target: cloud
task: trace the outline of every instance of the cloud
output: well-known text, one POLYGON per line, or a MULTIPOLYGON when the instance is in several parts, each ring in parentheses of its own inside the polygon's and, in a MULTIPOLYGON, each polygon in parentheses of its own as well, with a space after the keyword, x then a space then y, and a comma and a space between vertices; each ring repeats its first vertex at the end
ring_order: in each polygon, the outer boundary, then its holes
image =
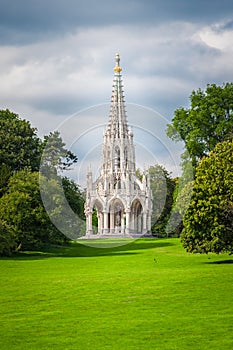
POLYGON ((203 42, 210 47, 212 47, 220 50, 228 52, 229 51, 233 51, 232 43, 233 41, 233 21, 232 21, 221 24, 216 24, 213 26, 206 27, 201 30, 199 34, 203 42))
POLYGON ((2 84, 4 88, 1 92, 2 98, 10 100, 13 96, 16 101, 27 101, 34 107, 49 110, 55 113, 73 113, 79 108, 107 101, 110 97, 111 82, 115 51, 119 49, 122 54, 122 61, 124 78, 127 85, 127 95, 130 101, 137 102, 141 104, 145 103, 140 96, 148 96, 147 102, 153 98, 159 100, 161 93, 165 94, 167 88, 173 90, 176 95, 178 90, 183 90, 185 85, 190 86, 190 81, 194 79, 197 73, 193 71, 195 61, 203 55, 199 46, 190 41, 190 37, 195 31, 195 26, 179 23, 175 23, 168 26, 162 26, 153 29, 146 27, 142 30, 132 26, 116 26, 78 30, 74 33, 52 41, 47 41, 18 47, 4 46, 0 47, 0 56, 2 84), (113 42, 112 38, 116 38, 113 42))
MULTIPOLYGON (((121 54, 121 62, 123 69, 123 78, 125 86, 126 102, 132 102, 153 108, 170 117, 177 107, 188 104, 188 97, 193 89, 204 87, 206 83, 221 82, 232 75, 232 53, 228 52, 223 53, 218 49, 211 47, 204 42, 202 34, 206 27, 200 28, 195 24, 179 22, 173 22, 168 25, 161 25, 154 27, 146 26, 142 29, 135 26, 121 26, 117 25, 79 29, 60 38, 18 46, 0 46, 0 66, 1 84, 0 89, 2 105, 11 108, 19 108, 18 112, 29 110, 36 111, 37 115, 50 114, 55 124, 61 114, 65 118, 83 108, 110 101, 115 52, 119 50, 121 54)), ((47 125, 41 122, 43 118, 38 117, 37 124, 39 129, 47 133, 47 125)), ((28 115, 29 119, 33 117, 28 115)))
MULTIPOLYGON (((120 51, 123 79, 125 90, 126 102, 148 107, 165 116, 169 122, 172 118, 174 110, 181 106, 188 107, 190 92, 200 87, 204 89, 207 83, 221 84, 233 77, 232 24, 228 19, 232 10, 233 3, 224 0, 220 3, 205 1, 189 2, 185 0, 145 1, 134 0, 122 1, 98 1, 53 0, 47 1, 10 0, 0 8, 0 70, 1 82, 0 86, 1 108, 9 108, 38 127, 40 137, 47 134, 66 121, 68 117, 83 109, 110 102, 115 52, 120 51)), ((108 107, 101 109, 91 116, 83 112, 75 125, 68 125, 63 131, 63 135, 68 145, 71 138, 93 126, 106 123, 108 119, 109 105, 104 105, 108 107)), ((102 141, 102 131, 72 146, 83 164, 87 161, 85 157, 87 145, 91 146, 99 138, 99 145, 102 141)), ((150 152, 162 151, 157 161, 164 161, 164 165, 175 171, 176 167, 157 143, 158 149, 150 152)), ((166 128, 151 121, 146 127, 150 130, 166 128)), ((136 118, 134 111, 128 110, 129 123, 134 123, 136 118)), ((135 133, 135 141, 139 144, 144 135, 135 133)), ((145 115, 142 111, 141 123, 145 124, 145 115)), ((94 159, 97 155, 90 153, 94 159)))
POLYGON ((78 28, 86 28, 116 25, 133 25, 142 28, 147 25, 154 26, 172 21, 183 21, 197 23, 209 23, 229 16, 233 9, 233 5, 231 0, 222 0, 221 2, 206 0, 198 0, 194 2, 187 2, 187 0, 146 0, 142 2, 141 0, 99 0, 98 2, 95 0, 32 0, 0 0, 1 9, 0 14, 0 42, 3 44, 19 44, 36 42, 50 38, 59 37, 67 33, 71 33, 78 28))

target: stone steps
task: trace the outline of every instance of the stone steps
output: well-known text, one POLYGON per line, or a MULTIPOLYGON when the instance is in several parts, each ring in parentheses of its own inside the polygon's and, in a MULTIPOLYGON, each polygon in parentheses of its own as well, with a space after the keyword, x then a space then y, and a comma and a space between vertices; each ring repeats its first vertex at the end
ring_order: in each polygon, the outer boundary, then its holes
POLYGON ((103 239, 114 238, 123 239, 123 238, 127 239, 134 238, 132 239, 143 238, 154 238, 154 236, 150 233, 146 233, 144 234, 140 233, 122 234, 116 234, 112 233, 114 234, 95 234, 83 236, 78 239, 103 239))

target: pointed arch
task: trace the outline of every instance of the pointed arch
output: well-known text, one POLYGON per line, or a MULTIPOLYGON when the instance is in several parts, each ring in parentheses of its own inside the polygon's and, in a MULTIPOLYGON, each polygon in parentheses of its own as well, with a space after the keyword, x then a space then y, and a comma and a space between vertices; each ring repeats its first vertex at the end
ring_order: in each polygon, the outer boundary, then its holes
POLYGON ((96 198, 93 203, 92 219, 93 233, 103 234, 103 203, 97 198, 96 198))
POLYGON ((122 200, 118 198, 114 198, 110 203, 109 205, 110 221, 110 232, 113 233, 124 233, 125 227, 125 207, 122 200))
POLYGON ((136 198, 132 201, 131 208, 131 230, 136 233, 141 233, 143 229, 143 225, 142 221, 143 219, 142 213, 143 215, 143 207, 141 201, 137 198, 136 198))
POLYGON ((97 209, 99 211, 103 211, 103 204, 99 198, 97 198, 93 201, 92 206, 92 207, 97 209))

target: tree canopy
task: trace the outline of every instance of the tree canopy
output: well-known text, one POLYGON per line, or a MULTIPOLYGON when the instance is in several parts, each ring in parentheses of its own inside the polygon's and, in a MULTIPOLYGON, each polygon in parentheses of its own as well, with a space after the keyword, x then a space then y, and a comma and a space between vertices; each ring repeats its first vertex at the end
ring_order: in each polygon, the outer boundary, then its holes
POLYGON ((175 141, 182 139, 185 143, 187 152, 183 156, 184 160, 190 156, 193 166, 196 167, 200 159, 204 156, 208 155, 211 150, 215 147, 217 143, 227 140, 228 138, 232 136, 233 124, 233 83, 226 83, 222 86, 218 86, 214 84, 208 84, 205 91, 198 89, 197 91, 193 91, 190 97, 191 104, 190 108, 184 108, 182 107, 175 110, 172 122, 167 128, 167 135, 175 141))
POLYGON ((68 238, 55 227, 50 220, 51 218, 59 220, 67 229, 67 235, 69 232, 69 223, 67 222, 66 207, 66 199, 74 213, 78 214, 81 220, 84 219, 84 201, 81 193, 78 187, 73 181, 66 178, 61 179, 57 176, 50 179, 46 178, 37 172, 31 172, 29 168, 24 169, 16 172, 10 177, 7 190, 0 199, 0 254, 8 254, 16 249, 34 249, 39 247, 43 244, 60 244, 68 241, 68 238), (46 203, 52 203, 50 213, 46 211, 41 198, 41 185, 48 198, 46 203), (39 184, 39 175, 40 177, 40 187, 39 184))
POLYGON ((200 253, 217 252, 215 253, 226 252, 233 253, 233 178, 232 174, 233 164, 233 141, 226 141, 217 144, 214 150, 210 153, 208 157, 203 158, 197 167, 195 180, 192 198, 188 209, 184 218, 184 228, 182 232, 182 239, 183 245, 188 252, 200 253))
POLYGON ((32 127, 28 121, 20 119, 18 115, 8 110, 0 110, 0 165, 4 164, 8 166, 13 170, 18 170, 22 169, 27 166, 31 167, 32 170, 37 170, 39 169, 41 153, 41 141, 36 133, 36 129, 32 127))
POLYGON ((46 222, 46 213, 44 213, 43 207, 40 199, 40 195, 38 183, 38 173, 30 173, 29 169, 25 169, 17 172, 10 178, 7 191, 0 200, 0 220, 5 221, 11 228, 11 230, 14 234, 14 238, 15 245, 22 245, 27 248, 36 242, 36 236, 38 236, 41 229, 44 235, 45 233, 46 225, 43 224, 46 222))
POLYGON ((11 255, 12 252, 15 248, 15 237, 13 232, 11 228, 7 225, 5 221, 0 220, 0 255, 7 256, 11 255))
POLYGON ((58 131, 55 131, 44 137, 43 146, 43 151, 41 161, 41 165, 40 169, 45 175, 50 176, 57 173, 60 169, 60 171, 70 168, 73 164, 77 162, 78 158, 74 153, 69 150, 65 149, 65 144, 62 139, 58 131))
POLYGON ((59 229, 51 221, 51 216, 54 221, 58 218, 62 225, 67 228, 68 236, 71 237, 71 233, 74 225, 65 221, 73 215, 77 216, 82 224, 83 230, 84 210, 84 200, 81 192, 79 188, 72 180, 60 176, 59 172, 65 169, 69 169, 73 163, 77 162, 77 156, 70 151, 66 149, 65 144, 57 131, 45 136, 43 141, 37 136, 36 129, 31 127, 28 121, 20 119, 18 115, 7 110, 2 110, 0 113, 0 255, 8 255, 16 250, 23 249, 35 249, 42 244, 61 243, 68 241, 67 236, 61 233, 59 229), (41 193, 42 189, 45 198, 47 195, 47 205, 51 204, 51 210, 45 209, 41 193))

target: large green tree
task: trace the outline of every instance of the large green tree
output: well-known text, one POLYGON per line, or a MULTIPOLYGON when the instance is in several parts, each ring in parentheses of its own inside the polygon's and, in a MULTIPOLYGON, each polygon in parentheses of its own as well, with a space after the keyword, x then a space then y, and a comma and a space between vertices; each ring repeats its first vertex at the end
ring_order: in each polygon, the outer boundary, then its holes
POLYGON ((0 255, 8 255, 15 250, 36 249, 43 244, 59 244, 66 243, 71 238, 81 234, 84 227, 84 201, 83 196, 78 186, 71 179, 58 177, 47 178, 37 172, 31 172, 29 168, 25 169, 15 172, 9 181, 7 190, 0 199, 0 255), (43 193, 43 203, 41 197, 41 190, 43 193))
POLYGON ((184 228, 182 232, 182 239, 183 245, 188 252, 200 253, 217 252, 215 253, 226 252, 233 253, 233 178, 232 174, 233 164, 233 141, 226 141, 218 144, 208 157, 203 158, 199 164, 196 171, 196 177, 194 185, 192 198, 188 209, 184 218, 184 228))
POLYGON ((23 249, 31 248, 41 242, 48 240, 48 230, 50 230, 50 224, 48 218, 41 201, 38 179, 38 172, 32 172, 27 168, 14 173, 14 175, 10 178, 7 191, 0 200, 0 220, 5 221, 10 226, 15 238, 15 245, 23 249))
MULTIPOLYGON (((62 243, 67 241, 67 238, 57 230, 55 226, 51 222, 42 202, 40 193, 39 180, 39 172, 31 172, 29 168, 25 168, 25 169, 15 172, 9 181, 6 193, 0 198, 0 221, 4 223, 9 228, 7 232, 12 232, 10 237, 14 237, 14 244, 9 240, 9 250, 13 247, 18 247, 18 249, 34 249, 44 243, 62 243)), ((62 206, 59 201, 56 210, 56 215, 61 215, 62 210, 62 206)), ((55 179, 49 180, 43 179, 49 185, 55 179)))
POLYGON ((38 137, 36 133, 36 129, 32 127, 28 121, 19 118, 17 114, 13 113, 8 110, 0 110, 0 165, 4 164, 10 167, 13 171, 22 169, 27 166, 31 167, 33 171, 39 169, 41 152, 41 141, 38 137))
POLYGON ((183 160, 186 161, 190 156, 194 169, 202 157, 208 155, 210 151, 214 148, 216 144, 225 140, 226 140, 232 136, 233 124, 233 83, 226 83, 221 86, 218 86, 214 84, 208 84, 205 91, 198 89, 197 91, 193 91, 190 97, 190 108, 179 108, 175 110, 172 122, 167 128, 167 135, 172 139, 176 141, 181 140, 185 141, 186 151, 183 155, 183 160))
POLYGON ((4 164, 0 164, 0 197, 6 192, 7 188, 8 181, 12 174, 12 171, 10 166, 3 163, 4 164))

